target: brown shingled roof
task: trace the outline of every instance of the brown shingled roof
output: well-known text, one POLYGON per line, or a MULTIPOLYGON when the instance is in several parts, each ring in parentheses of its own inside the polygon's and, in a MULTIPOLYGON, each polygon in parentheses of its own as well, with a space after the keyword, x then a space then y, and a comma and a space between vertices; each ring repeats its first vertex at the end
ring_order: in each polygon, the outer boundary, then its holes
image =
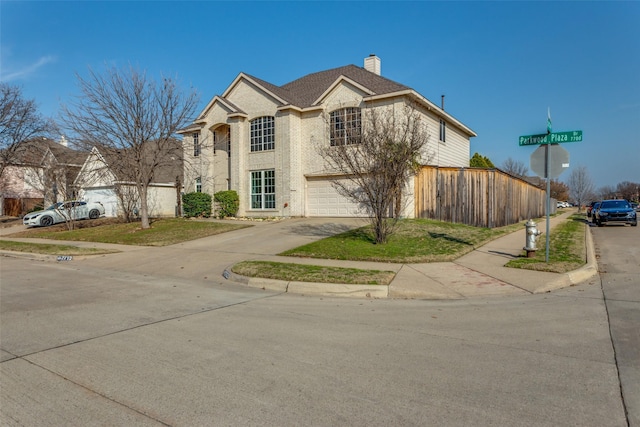
POLYGON ((286 84, 281 88, 293 95, 293 104, 303 108, 311 106, 340 76, 344 76, 369 89, 377 95, 391 93, 409 89, 410 88, 354 65, 345 66, 328 70, 310 74, 286 84))
POLYGON ((32 165, 41 165, 47 151, 51 152, 59 164, 72 165, 82 165, 89 153, 72 149, 61 144, 49 138, 35 138, 18 145, 16 152, 16 159, 17 163, 32 165))
POLYGON ((248 74, 244 74, 277 96, 288 102, 289 104, 303 108, 310 107, 341 75, 369 89, 377 95, 391 93, 409 89, 410 88, 354 65, 345 66, 310 74, 300 78, 281 86, 277 86, 248 74))

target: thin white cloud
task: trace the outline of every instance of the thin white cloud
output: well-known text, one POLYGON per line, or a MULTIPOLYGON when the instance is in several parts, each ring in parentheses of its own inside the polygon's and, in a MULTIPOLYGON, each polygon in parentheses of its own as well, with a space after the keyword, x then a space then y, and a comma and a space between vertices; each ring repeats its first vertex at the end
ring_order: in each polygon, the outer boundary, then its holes
POLYGON ((55 62, 56 58, 52 55, 48 55, 40 58, 36 62, 21 69, 14 71, 8 73, 0 76, 0 80, 7 82, 18 80, 25 78, 34 73, 39 69, 48 64, 55 62))

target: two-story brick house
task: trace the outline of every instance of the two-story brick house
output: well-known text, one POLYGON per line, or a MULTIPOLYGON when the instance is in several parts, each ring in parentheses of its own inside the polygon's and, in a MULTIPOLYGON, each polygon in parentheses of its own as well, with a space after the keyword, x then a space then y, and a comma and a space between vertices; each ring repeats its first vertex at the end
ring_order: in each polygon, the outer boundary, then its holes
MULTIPOLYGON (((471 129, 414 90, 380 75, 380 59, 373 55, 365 58, 364 68, 351 65, 310 74, 281 86, 277 86, 241 72, 222 94, 213 97, 191 126, 182 131, 185 150, 185 192, 201 191, 213 194, 222 190, 236 190, 240 198, 239 216, 254 217, 279 216, 292 217, 363 215, 356 205, 338 193, 330 182, 337 177, 326 169, 317 148, 319 144, 332 144, 335 133, 329 128, 356 116, 366 108, 399 107, 407 104, 416 105, 428 125, 430 138, 424 163, 441 166, 468 167, 470 155, 470 138, 476 135, 471 129)), ((403 214, 408 217, 414 217, 414 211, 409 207, 403 214)), ((411 199, 412 182, 406 195, 411 199)))

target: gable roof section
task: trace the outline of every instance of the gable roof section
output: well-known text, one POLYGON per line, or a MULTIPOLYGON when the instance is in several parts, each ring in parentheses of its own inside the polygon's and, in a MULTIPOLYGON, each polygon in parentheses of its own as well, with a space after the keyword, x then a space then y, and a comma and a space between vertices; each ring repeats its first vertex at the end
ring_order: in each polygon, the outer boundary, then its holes
MULTIPOLYGON (((198 116, 194 123, 199 123, 204 121, 206 116, 215 104, 221 104, 223 108, 229 112, 229 114, 235 114, 246 115, 246 113, 230 101, 222 96, 216 95, 210 101, 207 105, 198 116)), ((192 125, 180 130, 178 133, 184 133, 188 130, 191 130, 192 125)), ((230 89, 227 89, 226 93, 230 89)), ((234 85, 232 84, 230 87, 234 85)))
POLYGON ((72 149, 61 144, 49 138, 35 138, 18 145, 15 152, 15 164, 34 166, 43 166, 43 162, 48 155, 50 153, 58 164, 69 166, 79 166, 83 164, 88 154, 88 153, 72 149))
POLYGON ((328 70, 310 74, 299 79, 293 81, 281 87, 289 93, 294 94, 292 104, 304 108, 313 106, 327 90, 334 86, 339 79, 345 78, 359 86, 368 90, 373 95, 383 95, 410 89, 410 88, 354 65, 345 66, 328 70))
POLYGON ((279 103, 281 107, 295 107, 301 109, 311 109, 318 106, 330 91, 342 83, 350 84, 367 94, 364 100, 372 100, 389 96, 408 96, 418 101, 438 116, 442 117, 472 137, 477 136, 475 132, 411 88, 354 65, 349 65, 309 74, 281 86, 275 85, 245 73, 240 73, 228 87, 222 95, 213 98, 198 117, 196 124, 203 120, 208 112, 216 102, 221 102, 234 110, 229 115, 240 114, 246 116, 246 113, 232 103, 226 98, 234 87, 243 79, 267 94, 279 103))
MULTIPOLYGON (((121 162, 120 157, 129 155, 130 149, 115 149, 111 147, 106 147, 94 146, 91 151, 91 156, 88 156, 81 170, 81 174, 101 174, 108 176, 119 182, 130 182, 130 177, 127 170, 131 164, 121 162), (96 169, 91 169, 91 165, 95 167, 98 162, 103 164, 96 169)), ((160 159, 159 163, 154 170, 152 183, 156 184, 161 183, 173 183, 177 179, 182 181, 184 172, 183 161, 183 150, 181 141, 172 139, 169 143, 168 147, 164 149, 166 159, 160 159)), ((155 142, 151 142, 142 148, 144 154, 149 156, 150 160, 154 158, 155 142)))

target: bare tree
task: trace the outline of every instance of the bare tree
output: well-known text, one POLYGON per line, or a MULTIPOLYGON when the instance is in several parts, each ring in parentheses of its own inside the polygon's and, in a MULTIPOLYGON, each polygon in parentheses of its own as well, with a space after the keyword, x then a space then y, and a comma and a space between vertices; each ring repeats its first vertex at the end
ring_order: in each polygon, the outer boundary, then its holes
POLYGON ((141 225, 143 229, 150 227, 147 191, 158 170, 178 161, 177 150, 182 151, 176 144, 177 131, 190 122, 198 102, 196 91, 183 92, 172 78, 164 78, 158 83, 139 70, 130 67, 125 70, 113 68, 106 70, 102 75, 90 70, 88 80, 78 76, 79 85, 82 95, 70 106, 63 109, 63 121, 77 137, 77 142, 97 146, 104 155, 112 160, 108 166, 118 178, 130 183, 135 187, 139 197, 141 225))
POLYGON ((329 118, 331 141, 330 146, 324 145, 317 148, 326 163, 327 169, 340 176, 331 182, 339 193, 366 209, 373 229, 375 242, 379 244, 385 243, 397 222, 403 203, 402 196, 409 179, 417 173, 421 164, 427 162, 429 155, 425 152, 429 135, 421 113, 413 106, 407 105, 398 113, 391 108, 381 107, 364 109, 360 119, 360 109, 343 109, 345 116, 329 118))
POLYGON ((502 170, 512 175, 522 178, 526 177, 528 173, 528 169, 522 161, 516 161, 510 157, 504 161, 502 165, 502 170))
POLYGON ((570 195, 570 191, 569 187, 565 184, 556 179, 552 179, 550 182, 550 197, 551 197, 559 201, 564 201, 568 200, 570 195))
POLYGON ((636 183, 628 181, 624 181, 617 184, 616 190, 620 197, 629 201, 636 200, 640 199, 640 183, 636 183))
POLYGON ((4 178, 6 168, 20 163, 21 155, 20 149, 24 143, 38 136, 50 135, 55 132, 56 126, 52 121, 44 118, 39 114, 35 101, 24 98, 20 87, 0 82, 0 212, 2 212, 4 189, 4 178))
POLYGON ((597 189, 597 195, 600 200, 613 199, 617 198, 616 188, 610 185, 606 185, 601 187, 597 189))
POLYGON ((568 185, 571 197, 576 204, 577 202, 580 212, 582 207, 593 195, 594 187, 586 167, 584 166, 578 166, 577 168, 573 169, 568 179, 567 185, 568 185))

